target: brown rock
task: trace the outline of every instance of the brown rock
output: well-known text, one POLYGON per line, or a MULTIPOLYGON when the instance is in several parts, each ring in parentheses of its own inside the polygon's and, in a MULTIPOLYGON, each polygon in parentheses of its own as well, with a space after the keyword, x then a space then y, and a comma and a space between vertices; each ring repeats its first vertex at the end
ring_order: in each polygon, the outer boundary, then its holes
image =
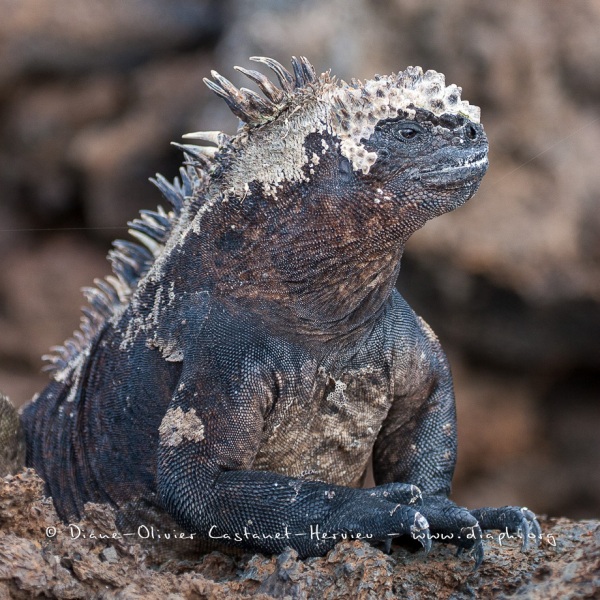
POLYGON ((92 284, 93 278, 107 274, 108 266, 103 257, 105 251, 99 250, 91 244, 75 237, 65 235, 51 239, 37 247, 19 246, 14 252, 0 256, 0 268, 4 274, 0 281, 0 327, 2 331, 0 338, 0 364, 5 356, 5 366, 1 369, 0 390, 8 395, 16 406, 21 405, 46 384, 48 376, 40 373, 42 365, 40 358, 53 345, 61 344, 79 324, 80 308, 85 302, 79 288, 92 284))
POLYGON ((117 0, 100 0, 90 5, 74 0, 60 0, 50 3, 40 3, 36 0, 1 0, 0 7, 3 17, 0 26, 0 39, 3 49, 3 58, 0 69, 0 84, 28 71, 80 72, 93 68, 117 68, 136 63, 154 54, 175 49, 214 34, 218 28, 220 19, 217 3, 206 0, 172 0, 167 7, 158 0, 131 0, 124 2, 117 0))
POLYGON ((50 502, 41 498, 42 483, 31 470, 0 480, 0 592, 7 598, 39 597, 72 598, 153 598, 190 599, 200 597, 223 598, 358 598, 438 598, 507 597, 519 594, 529 598, 567 597, 572 598, 592 598, 600 589, 600 521, 542 520, 543 539, 539 547, 521 553, 518 539, 491 537, 486 543, 486 557, 481 567, 474 573, 469 558, 456 558, 451 548, 436 543, 429 557, 423 557, 422 552, 397 545, 390 556, 362 541, 343 541, 326 556, 299 561, 294 551, 289 550, 278 556, 248 555, 234 558, 215 552, 190 561, 171 560, 158 569, 149 567, 143 548, 127 539, 112 536, 117 532, 110 508, 90 504, 85 519, 72 529, 59 521, 50 502), (106 560, 107 555, 118 556, 118 561, 106 560))

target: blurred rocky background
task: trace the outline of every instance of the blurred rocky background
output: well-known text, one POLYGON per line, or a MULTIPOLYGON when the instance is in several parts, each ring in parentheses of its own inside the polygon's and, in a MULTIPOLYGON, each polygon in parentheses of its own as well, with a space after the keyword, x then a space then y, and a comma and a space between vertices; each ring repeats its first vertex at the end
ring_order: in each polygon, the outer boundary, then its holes
POLYGON ((429 223, 409 244, 399 286, 419 314, 431 323, 449 354, 456 379, 460 437, 455 499, 470 506, 524 504, 539 512, 574 517, 600 517, 600 103, 600 3, 594 0, 533 0, 505 3, 488 0, 168 0, 53 0, 0 0, 0 388, 20 405, 46 384, 39 358, 51 345, 61 343, 77 326, 83 298, 78 288, 109 272, 105 257, 113 238, 126 236, 126 223, 141 208, 154 208, 162 199, 146 179, 158 171, 172 179, 182 157, 169 143, 189 131, 220 128, 232 134, 236 126, 234 117, 201 83, 212 67, 241 85, 232 65, 249 66, 248 56, 269 55, 288 65, 291 55, 307 55, 319 72, 328 69, 342 78, 365 77, 418 65, 446 73, 447 81, 462 85, 465 99, 480 106, 491 148, 490 169, 477 196, 464 208, 429 223))

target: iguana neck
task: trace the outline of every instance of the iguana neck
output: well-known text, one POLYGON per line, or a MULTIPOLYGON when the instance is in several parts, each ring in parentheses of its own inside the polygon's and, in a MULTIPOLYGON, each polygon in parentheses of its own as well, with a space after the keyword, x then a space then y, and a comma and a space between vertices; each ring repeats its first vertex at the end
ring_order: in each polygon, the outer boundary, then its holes
MULTIPOLYGON (((291 314, 287 317, 295 322, 295 328, 307 335, 325 338, 354 337, 369 329, 381 312, 393 289, 399 272, 402 250, 400 246, 388 249, 385 253, 367 258, 363 255, 360 260, 350 252, 340 253, 336 258, 307 269, 306 285, 304 281, 294 286, 285 310, 291 314)), ((361 245, 357 241, 355 246, 361 245)))
MULTIPOLYGON (((226 303, 242 306, 259 315, 274 328, 324 340, 359 336, 369 328, 382 310, 396 282, 406 235, 396 214, 393 220, 380 209, 372 212, 366 203, 359 212, 355 208, 362 205, 350 199, 345 202, 346 214, 314 197, 308 205, 299 206, 292 203, 285 209, 279 206, 277 212, 269 212, 268 207, 248 207, 252 218, 246 219, 237 211, 224 208, 229 213, 225 219, 210 215, 203 230, 216 232, 211 241, 199 234, 197 243, 205 246, 202 256, 211 258, 211 264, 203 263, 202 271, 213 270, 211 278, 215 283, 214 293, 226 303), (330 215, 322 206, 331 208, 330 215)), ((390 206, 389 210, 398 212, 398 207, 390 206)))

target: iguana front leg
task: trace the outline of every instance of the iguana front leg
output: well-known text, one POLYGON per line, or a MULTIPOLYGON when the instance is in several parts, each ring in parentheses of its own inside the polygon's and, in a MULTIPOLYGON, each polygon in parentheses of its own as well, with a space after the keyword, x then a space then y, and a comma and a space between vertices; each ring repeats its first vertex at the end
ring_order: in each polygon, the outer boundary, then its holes
POLYGON ((447 360, 436 337, 424 321, 404 311, 403 320, 410 324, 414 345, 407 361, 405 345, 399 367, 395 375, 398 394, 378 437, 374 450, 374 476, 378 484, 394 481, 410 482, 418 486, 423 492, 423 504, 420 509, 428 520, 434 539, 457 545, 460 551, 470 550, 478 567, 483 558, 482 529, 506 529, 512 533, 519 533, 524 537, 523 550, 530 536, 539 539, 540 529, 534 514, 518 507, 487 508, 471 511, 457 505, 448 499, 456 458, 457 442, 455 405, 452 380, 447 360))
MULTIPOLYGON (((288 546, 297 550, 301 557, 325 554, 344 534, 376 540, 387 540, 391 532, 399 535, 428 533, 427 522, 410 498, 419 496, 414 487, 395 483, 370 490, 349 488, 317 481, 308 481, 270 472, 252 470, 253 460, 258 450, 265 415, 277 400, 274 374, 267 368, 261 368, 248 359, 242 365, 229 362, 227 368, 219 355, 224 353, 217 351, 211 356, 205 355, 192 363, 205 365, 203 372, 184 373, 160 427, 157 477, 158 493, 165 508, 186 530, 226 543, 265 552, 281 552, 288 546), (211 377, 211 370, 220 376, 211 377)), ((429 547, 429 539, 425 535, 423 545, 429 547)))

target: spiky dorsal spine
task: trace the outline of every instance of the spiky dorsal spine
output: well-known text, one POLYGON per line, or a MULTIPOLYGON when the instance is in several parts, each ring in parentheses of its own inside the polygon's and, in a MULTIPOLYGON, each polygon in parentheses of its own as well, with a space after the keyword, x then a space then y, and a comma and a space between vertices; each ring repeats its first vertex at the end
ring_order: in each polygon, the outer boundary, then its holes
POLYGON ((293 75, 283 65, 269 57, 250 57, 250 60, 264 64, 272 70, 278 78, 281 88, 279 88, 260 72, 239 67, 233 67, 256 83, 266 98, 262 98, 254 92, 245 88, 237 88, 228 80, 215 71, 210 72, 214 80, 203 78, 206 85, 226 102, 232 112, 242 121, 251 126, 258 126, 276 118, 299 90, 318 83, 320 79, 317 75, 311 63, 304 57, 292 57, 293 75))
POLYGON ((159 174, 152 181, 160 190, 170 206, 168 213, 163 207, 159 206, 156 211, 142 210, 139 217, 128 223, 130 233, 136 242, 125 240, 115 240, 108 256, 114 274, 101 279, 94 279, 95 285, 81 289, 89 305, 82 308, 82 315, 80 327, 62 346, 52 346, 49 353, 42 357, 47 363, 42 370, 50 372, 58 379, 65 375, 76 360, 89 346, 95 337, 109 320, 123 311, 139 281, 147 274, 156 259, 162 252, 175 224, 180 217, 185 205, 190 202, 194 192, 193 180, 196 175, 197 165, 179 169, 181 179, 177 178, 171 183, 159 174))
MULTIPOLYGON (((108 256, 114 273, 102 279, 94 279, 94 285, 82 289, 88 304, 82 310, 80 328, 61 346, 54 346, 41 358, 48 363, 42 369, 51 373, 55 379, 64 380, 109 320, 119 316, 129 304, 131 297, 139 282, 150 270, 163 251, 178 222, 186 211, 193 210, 218 159, 216 155, 230 143, 229 135, 216 131, 188 133, 184 138, 201 140, 217 146, 202 146, 187 144, 174 144, 184 152, 185 161, 178 177, 171 183, 159 174, 152 181, 159 189, 170 206, 168 211, 159 206, 156 211, 142 210, 139 217, 128 223, 130 235, 137 241, 116 240, 108 256)), ((297 91, 317 81, 316 72, 306 58, 292 58, 293 74, 276 61, 265 57, 252 57, 251 60, 267 65, 279 77, 280 89, 260 72, 235 67, 257 84, 266 97, 264 99, 246 88, 237 89, 226 79, 213 71, 214 82, 205 78, 207 86, 225 100, 233 113, 250 126, 259 125, 275 118, 287 105, 297 91)))

